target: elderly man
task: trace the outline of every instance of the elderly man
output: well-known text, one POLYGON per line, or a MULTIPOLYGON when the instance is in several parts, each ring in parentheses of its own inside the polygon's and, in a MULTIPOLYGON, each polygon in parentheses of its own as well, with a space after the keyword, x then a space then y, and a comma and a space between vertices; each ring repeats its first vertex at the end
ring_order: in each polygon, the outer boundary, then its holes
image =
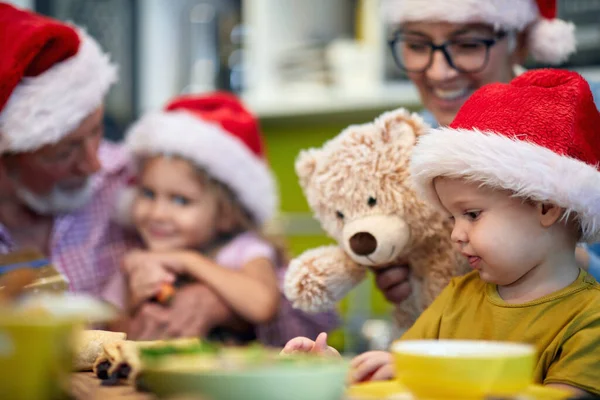
MULTIPOLYGON (((119 266, 121 258, 131 243, 121 227, 112 222, 114 198, 131 177, 128 158, 119 146, 103 140, 103 103, 108 90, 117 79, 117 70, 95 40, 79 28, 0 2, 0 254, 24 248, 34 248, 48 256, 56 267, 69 280, 70 290, 100 296, 107 281, 119 266)), ((194 285, 181 292, 169 313, 160 313, 161 323, 165 330, 180 325, 180 318, 187 321, 187 333, 191 334, 208 323, 218 324, 228 320, 232 315, 216 296, 201 285, 194 285), (195 307, 201 301, 202 308, 195 307)), ((156 320, 158 316, 154 309, 149 308, 136 318, 141 321, 156 320)))
POLYGON ((50 256, 57 268, 69 281, 71 290, 99 294, 104 284, 114 271, 126 247, 122 232, 109 221, 114 194, 127 182, 128 164, 125 154, 116 146, 103 141, 103 101, 110 87, 117 80, 117 70, 95 40, 80 29, 0 2, 0 194, 0 251, 7 252, 23 248, 34 248, 50 256))

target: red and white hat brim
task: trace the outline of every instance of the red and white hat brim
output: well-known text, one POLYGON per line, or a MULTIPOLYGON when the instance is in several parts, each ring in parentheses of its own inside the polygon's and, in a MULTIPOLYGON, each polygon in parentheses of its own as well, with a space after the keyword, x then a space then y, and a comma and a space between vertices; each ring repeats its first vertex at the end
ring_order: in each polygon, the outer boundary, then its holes
MULTIPOLYGON (((278 204, 278 199, 275 180, 266 162, 257 156, 241 141, 216 124, 202 120, 183 110, 149 113, 132 126, 126 136, 125 145, 134 157, 143 157, 151 155, 162 154, 182 157, 205 169, 211 176, 225 184, 237 195, 239 200, 261 225, 272 219, 278 204)), ((131 205, 125 203, 134 199, 129 193, 129 200, 121 199, 120 212, 122 216, 130 211, 131 205)))
POLYGON ((86 117, 103 104, 106 95, 110 87, 117 79, 117 67, 111 63, 108 55, 102 52, 98 43, 83 30, 78 29, 81 40, 78 52, 73 56, 56 64, 38 76, 23 78, 13 91, 0 115, 0 130, 2 137, 0 152, 26 152, 33 151, 46 145, 56 143, 77 128, 86 117))
POLYGON ((575 213, 580 222, 582 231, 582 241, 592 242, 600 241, 600 173, 596 168, 576 159, 560 155, 546 148, 524 141, 489 132, 461 129, 439 128, 420 138, 413 152, 411 167, 412 176, 418 191, 432 204, 443 211, 433 185, 433 180, 438 177, 462 178, 487 185, 491 187, 513 191, 516 196, 536 201, 549 202, 566 209, 568 213, 575 213))
POLYGON ((540 13, 534 0, 383 0, 382 5, 385 17, 389 22, 397 24, 414 21, 442 21, 459 24, 476 23, 487 23, 497 29, 514 29, 521 31, 532 22, 538 19, 540 13))
POLYGON ((576 50, 575 29, 574 25, 558 19, 546 20, 540 14, 537 4, 534 0, 383 0, 382 11, 385 19, 391 24, 402 24, 406 22, 427 21, 441 21, 458 24, 481 23, 492 26, 495 30, 516 31, 520 32, 531 25, 532 29, 529 33, 529 45, 532 56, 538 61, 553 64, 558 64, 565 61, 576 50))

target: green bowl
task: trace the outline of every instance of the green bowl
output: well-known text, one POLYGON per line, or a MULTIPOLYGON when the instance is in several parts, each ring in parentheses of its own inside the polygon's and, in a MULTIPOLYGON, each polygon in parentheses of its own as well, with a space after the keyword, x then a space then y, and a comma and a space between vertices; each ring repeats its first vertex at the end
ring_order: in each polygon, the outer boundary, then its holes
POLYGON ((291 356, 277 356, 261 357, 256 358, 256 349, 236 350, 238 354, 249 353, 240 357, 251 357, 250 361, 246 360, 244 367, 226 367, 235 363, 228 359, 221 358, 217 365, 213 364, 216 356, 208 355, 181 354, 164 357, 159 361, 149 360, 142 355, 144 362, 144 369, 138 380, 138 385, 160 397, 166 397, 184 395, 200 396, 207 400, 237 400, 241 399, 280 400, 338 400, 342 398, 346 389, 346 379, 349 368, 349 360, 306 356, 299 357, 291 356), (206 359, 213 359, 208 364, 206 359))

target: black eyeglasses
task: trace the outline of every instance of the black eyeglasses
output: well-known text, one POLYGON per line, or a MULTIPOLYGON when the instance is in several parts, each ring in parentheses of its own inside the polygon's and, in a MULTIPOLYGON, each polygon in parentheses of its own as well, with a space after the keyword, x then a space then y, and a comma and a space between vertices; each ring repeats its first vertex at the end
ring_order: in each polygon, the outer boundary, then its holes
POLYGON ((479 72, 485 68, 488 62, 490 48, 507 36, 507 32, 499 32, 495 38, 488 39, 480 38, 463 38, 450 40, 438 45, 435 44, 423 38, 412 36, 407 36, 401 32, 397 32, 392 39, 388 41, 395 61, 399 68, 407 72, 420 73, 424 72, 431 67, 433 60, 433 56, 437 50, 442 52, 449 66, 460 72, 467 73, 479 72))

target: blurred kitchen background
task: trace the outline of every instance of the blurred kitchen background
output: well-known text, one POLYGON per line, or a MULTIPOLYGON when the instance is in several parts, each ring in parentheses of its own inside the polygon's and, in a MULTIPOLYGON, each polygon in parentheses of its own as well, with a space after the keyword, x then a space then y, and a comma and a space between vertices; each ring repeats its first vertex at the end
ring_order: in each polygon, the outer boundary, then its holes
MULTIPOLYGON (((402 106, 419 109, 417 94, 393 62, 386 40, 393 27, 385 26, 379 12, 379 0, 19 0, 12 3, 86 27, 120 65, 120 84, 111 91, 107 105, 106 135, 113 140, 121 139, 124 129, 141 113, 159 107, 172 95, 223 89, 238 93, 259 117, 266 136, 270 162, 276 173, 281 190, 282 212, 275 226, 287 236, 293 254, 329 242, 311 216, 297 182, 292 163, 300 149, 319 145, 349 124, 368 121, 383 111, 402 106)), ((367 347, 382 347, 389 338, 389 307, 370 281, 357 288, 339 307, 345 318, 344 328, 332 336, 335 345, 358 351, 367 347)), ((564 67, 577 70, 589 79, 600 81, 600 0, 560 0, 559 15, 577 24, 578 51, 564 67)), ((525 67, 540 67, 530 61, 525 67)))

